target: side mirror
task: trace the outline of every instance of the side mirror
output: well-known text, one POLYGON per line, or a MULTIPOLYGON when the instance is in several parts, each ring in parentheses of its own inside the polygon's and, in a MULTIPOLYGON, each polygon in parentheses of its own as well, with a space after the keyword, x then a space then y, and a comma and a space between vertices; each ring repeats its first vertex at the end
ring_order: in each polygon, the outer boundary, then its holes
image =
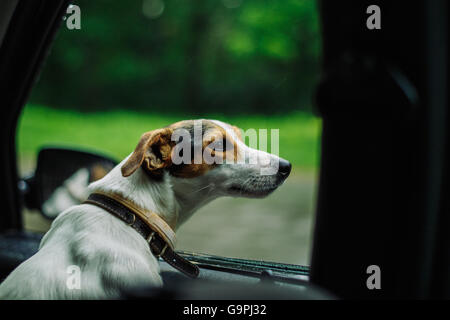
POLYGON ((108 157, 84 151, 59 148, 44 148, 39 151, 36 170, 33 176, 24 180, 23 186, 25 205, 31 209, 38 209, 47 219, 54 219, 60 213, 71 206, 79 204, 87 198, 87 186, 92 182, 100 179, 116 166, 118 162, 108 157))

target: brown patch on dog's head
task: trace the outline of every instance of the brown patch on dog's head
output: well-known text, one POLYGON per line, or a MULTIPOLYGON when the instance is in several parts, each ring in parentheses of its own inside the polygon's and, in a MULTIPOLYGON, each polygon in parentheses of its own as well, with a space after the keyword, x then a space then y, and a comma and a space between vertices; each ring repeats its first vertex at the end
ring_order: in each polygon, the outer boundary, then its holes
MULTIPOLYGON (((227 157, 232 157, 234 160, 237 156, 237 147, 235 142, 232 137, 228 134, 224 128, 209 120, 201 119, 202 153, 207 149, 211 156, 223 157, 222 158, 224 162, 227 157), (232 145, 233 150, 218 151, 211 148, 211 144, 219 139, 223 139, 223 144, 232 145)), ((170 126, 173 130, 180 129, 185 129, 190 133, 191 139, 191 163, 187 164, 173 165, 170 169, 170 171, 173 176, 185 178, 192 178, 197 177, 203 174, 217 166, 217 163, 210 164, 206 163, 203 157, 202 158, 201 163, 194 163, 194 134, 195 120, 186 120, 184 121, 178 122, 170 126)))
MULTIPOLYGON (((149 173, 154 176, 161 176, 163 169, 167 168, 172 176, 186 178, 192 178, 201 176, 218 165, 215 163, 206 163, 203 154, 206 148, 212 157, 218 157, 223 159, 224 163, 226 159, 237 160, 238 154, 236 141, 226 130, 212 121, 201 119, 201 132, 194 132, 200 129, 195 128, 196 122, 193 120, 186 120, 175 123, 165 128, 152 131, 143 134, 135 150, 126 163, 122 166, 121 170, 124 177, 131 176, 141 165, 149 173), (191 139, 191 163, 172 164, 172 154, 175 150, 174 145, 179 142, 171 140, 173 132, 178 129, 183 129, 188 131, 191 139), (194 147, 195 135, 201 133, 201 153, 202 151, 201 163, 195 163, 194 159, 195 149, 194 147), (219 141, 220 138, 224 147, 230 147, 223 150, 218 150, 210 146, 215 142, 219 141)), ((236 133, 237 137, 242 140, 241 132, 239 128, 231 126, 232 130, 236 133)))
POLYGON ((144 169, 148 172, 155 175, 160 175, 163 169, 171 165, 171 152, 175 142, 171 141, 171 136, 174 131, 170 128, 164 128, 144 133, 141 137, 139 142, 131 156, 121 168, 122 176, 127 177, 134 173, 140 166, 144 166, 144 169))

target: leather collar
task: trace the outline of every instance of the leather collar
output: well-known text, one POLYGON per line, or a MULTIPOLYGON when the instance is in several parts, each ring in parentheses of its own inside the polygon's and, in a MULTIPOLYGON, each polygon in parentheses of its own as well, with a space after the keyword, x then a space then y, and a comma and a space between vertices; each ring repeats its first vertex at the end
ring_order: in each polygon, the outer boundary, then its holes
POLYGON ((111 193, 93 192, 84 203, 95 205, 109 212, 126 223, 138 232, 148 243, 152 252, 157 258, 160 257, 173 267, 188 276, 194 278, 198 277, 199 269, 197 266, 175 253, 174 249, 175 243, 175 233, 166 222, 155 213, 138 207, 133 203, 117 194, 111 193))

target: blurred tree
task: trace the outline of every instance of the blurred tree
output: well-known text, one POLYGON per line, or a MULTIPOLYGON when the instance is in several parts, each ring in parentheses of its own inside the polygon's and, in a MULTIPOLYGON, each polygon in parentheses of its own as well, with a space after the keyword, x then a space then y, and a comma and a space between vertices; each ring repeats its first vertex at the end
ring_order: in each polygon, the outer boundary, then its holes
POLYGON ((63 24, 41 76, 31 98, 32 103, 44 104, 59 108, 74 108, 84 110, 98 110, 116 108, 202 114, 206 112, 265 113, 282 112, 294 109, 308 110, 310 106, 310 97, 318 75, 320 44, 317 8, 314 0, 134 0, 127 2, 100 0, 80 0, 74 2, 81 7, 81 30, 68 30, 63 24))

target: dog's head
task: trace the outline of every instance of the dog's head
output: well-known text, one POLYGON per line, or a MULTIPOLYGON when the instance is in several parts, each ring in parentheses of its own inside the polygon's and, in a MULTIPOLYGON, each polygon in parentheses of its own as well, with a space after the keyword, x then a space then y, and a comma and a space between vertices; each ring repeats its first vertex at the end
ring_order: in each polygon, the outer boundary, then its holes
POLYGON ((212 198, 224 196, 265 197, 284 182, 291 170, 291 164, 287 161, 274 155, 249 147, 244 143, 241 130, 234 126, 215 120, 206 120, 202 119, 177 122, 167 127, 144 133, 134 151, 121 168, 123 177, 131 176, 140 166, 154 179, 170 178, 174 189, 187 198, 189 194, 198 199, 207 194, 212 198))

